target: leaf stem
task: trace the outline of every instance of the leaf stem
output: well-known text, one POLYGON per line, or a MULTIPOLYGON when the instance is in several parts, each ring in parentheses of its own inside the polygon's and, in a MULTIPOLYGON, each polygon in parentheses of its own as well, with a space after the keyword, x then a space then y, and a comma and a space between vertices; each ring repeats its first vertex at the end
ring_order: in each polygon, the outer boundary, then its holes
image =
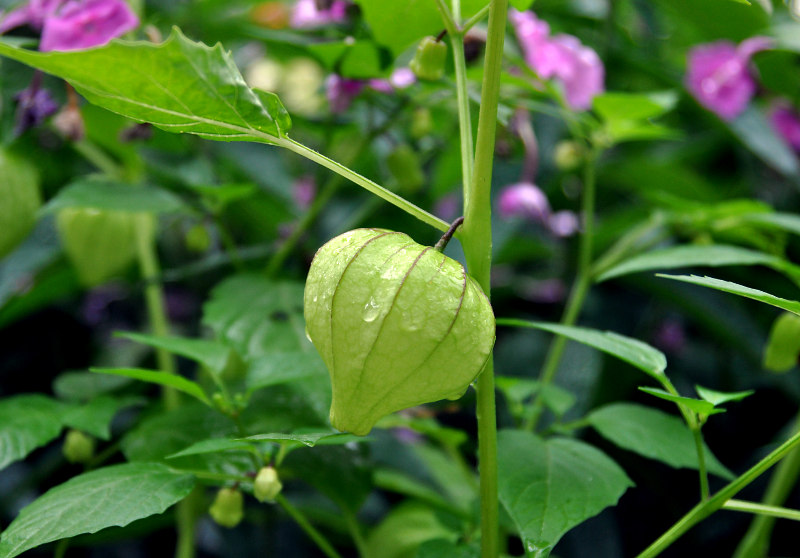
POLYGON ((398 195, 392 192, 345 166, 323 155, 304 145, 289 138, 279 138, 275 140, 276 144, 319 164, 362 187, 429 225, 444 232, 449 228, 449 224, 415 205, 398 195))
MULTIPOLYGON (((584 173, 584 187, 581 210, 583 226, 580 239, 577 275, 569 296, 560 324, 570 326, 575 324, 582 308, 592 283, 592 259, 596 181, 595 168, 598 152, 593 149, 585 162, 584 173)), ((564 336, 556 336, 552 341, 548 350, 539 379, 540 388, 535 397, 527 420, 524 426, 531 431, 536 428, 544 408, 544 401, 542 395, 546 387, 552 383, 563 355, 567 340, 564 336)))
MULTIPOLYGON (((492 245, 491 216, 491 184, 503 50, 508 0, 492 0, 489 15, 489 19, 473 175, 464 199, 464 212, 465 218, 461 238, 469 271, 478 282, 486 295, 490 297, 492 245)), ((481 522, 481 558, 497 558, 500 544, 497 472, 497 427, 493 363, 491 355, 486 365, 476 381, 478 426, 481 522)))
POLYGON ((488 4, 477 12, 471 17, 465 21, 461 28, 462 35, 464 34, 470 29, 486 17, 490 7, 488 4))
POLYGON ((336 551, 329 541, 312 525, 301 511, 296 508, 287 500, 283 494, 276 495, 276 501, 317 545, 324 554, 329 558, 341 558, 340 554, 336 551))
POLYGON ((734 496, 776 463, 782 459, 800 444, 800 432, 796 432, 793 436, 739 477, 727 485, 712 497, 698 504, 693 508, 645 550, 636 557, 638 558, 653 558, 662 552, 692 527, 721 508, 734 496))
POLYGON ((774 518, 788 519, 795 521, 800 521, 800 510, 795 510, 776 506, 772 506, 758 503, 730 499, 723 505, 723 509, 726 509, 756 514, 760 516, 768 516, 774 518))

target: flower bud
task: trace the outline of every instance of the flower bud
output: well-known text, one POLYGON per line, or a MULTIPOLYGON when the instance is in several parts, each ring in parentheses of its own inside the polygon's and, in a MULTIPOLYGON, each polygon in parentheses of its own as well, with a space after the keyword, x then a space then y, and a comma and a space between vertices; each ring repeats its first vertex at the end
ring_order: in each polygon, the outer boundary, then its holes
POLYGON ((95 440, 90 436, 78 430, 70 429, 66 436, 62 448, 62 452, 65 458, 71 463, 86 463, 94 457, 95 444, 95 440))
POLYGON ((430 247, 421 246, 402 233, 378 229, 358 229, 338 236, 319 249, 312 263, 305 287, 304 308, 307 332, 329 370, 332 383, 331 423, 339 430, 365 436, 380 418, 395 411, 446 398, 459 398, 482 369, 490 354, 495 338, 495 323, 491 305, 480 287, 461 264, 430 247))
POLYGON ((223 527, 232 528, 238 525, 244 517, 244 506, 243 495, 238 489, 232 488, 222 488, 218 492, 214 501, 209 509, 209 513, 214 521, 223 527))
POLYGON ((257 500, 261 502, 273 502, 278 494, 281 492, 283 486, 278 477, 277 472, 274 467, 268 466, 262 468, 258 473, 254 482, 254 495, 257 500))
POLYGON ((557 168, 563 171, 572 171, 578 168, 584 157, 584 151, 581 145, 574 141, 565 140, 557 143, 555 147, 554 160, 557 168))
POLYGON ((187 249, 192 252, 201 253, 207 252, 211 245, 211 238, 209 232, 203 224, 197 223, 190 227, 185 234, 184 241, 187 249))
POLYGON ((429 36, 422 39, 409 66, 419 79, 432 81, 439 80, 443 76, 447 54, 447 44, 441 41, 437 41, 434 37, 429 36))
POLYGON ((411 123, 410 133, 413 138, 418 139, 423 137, 431 133, 433 129, 433 121, 431 113, 429 109, 425 107, 421 107, 414 110, 411 123))

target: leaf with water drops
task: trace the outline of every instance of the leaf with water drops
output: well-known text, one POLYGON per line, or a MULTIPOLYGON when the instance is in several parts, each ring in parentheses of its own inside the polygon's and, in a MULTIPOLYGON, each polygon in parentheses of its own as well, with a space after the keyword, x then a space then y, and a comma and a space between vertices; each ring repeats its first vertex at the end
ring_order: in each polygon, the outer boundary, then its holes
POLYGON ((479 286, 466 272, 462 265, 430 247, 421 246, 402 233, 376 229, 358 229, 332 239, 316 253, 306 284, 304 306, 307 332, 329 370, 333 387, 331 422, 336 428, 360 435, 368 433, 377 420, 392 412, 439 399, 460 397, 482 369, 493 347, 495 326, 491 305, 479 286))

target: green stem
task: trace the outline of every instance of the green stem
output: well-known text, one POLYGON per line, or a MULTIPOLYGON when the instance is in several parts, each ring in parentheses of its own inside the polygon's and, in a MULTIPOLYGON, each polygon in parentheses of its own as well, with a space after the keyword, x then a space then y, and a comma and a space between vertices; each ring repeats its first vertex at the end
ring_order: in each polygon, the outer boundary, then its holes
MULTIPOLYGON (((783 504, 800 476, 800 447, 793 451, 779 464, 768 485, 763 501, 764 505, 774 507, 783 504)), ((764 515, 760 515, 754 519, 736 550, 733 558, 755 558, 767 555, 773 527, 775 522, 774 518, 764 515)), ((797 420, 797 427, 800 431, 800 415, 797 420)))
MULTIPOLYGON (((473 176, 464 201, 465 218, 461 238, 470 274, 476 279, 485 293, 490 296, 492 245, 491 216, 491 185, 504 40, 507 16, 507 0, 493 0, 490 8, 475 156, 473 176)), ((491 355, 484 369, 478 377, 476 386, 478 427, 481 518, 481 558, 496 558, 499 548, 498 491, 497 480, 497 428, 493 363, 491 355)))
POLYGON ((760 516, 768 516, 774 518, 786 519, 796 521, 800 521, 800 510, 796 510, 744 501, 730 499, 723 505, 723 509, 746 512, 756 514, 760 516))
POLYGON ((69 545, 71 538, 61 539, 61 540, 57 542, 53 554, 53 558, 64 558, 69 545))
POLYGON ((383 187, 343 165, 317 152, 312 149, 289 138, 281 138, 277 140, 273 139, 274 143, 323 166, 362 187, 381 198, 401 209, 425 223, 444 232, 449 228, 449 224, 383 187))
POLYGON ((347 527, 356 546, 359 557, 363 558, 367 556, 366 543, 361 532, 361 528, 355 514, 349 511, 345 511, 344 516, 347 527))
POLYGON ((692 527, 721 508, 740 491, 793 450, 800 442, 800 431, 793 436, 747 471, 729 484, 712 497, 698 504, 646 549, 636 557, 638 558, 651 558, 656 557, 692 527))
MULTIPOLYGON (((154 335, 162 337, 169 335, 168 319, 165 308, 163 290, 159 279, 160 269, 152 235, 150 234, 151 224, 146 221, 151 215, 144 215, 137 221, 136 234, 136 242, 137 252, 142 278, 145 283, 144 291, 151 331, 154 335)), ((170 352, 157 347, 156 356, 159 369, 166 373, 176 373, 176 366, 174 358, 170 352)), ((177 408, 180 403, 179 393, 173 388, 165 387, 163 393, 165 407, 168 411, 177 408)))
MULTIPOLYGON (((592 282, 592 259, 596 181, 595 172, 596 152, 592 151, 585 164, 584 175, 584 187, 581 213, 583 225, 579 247, 577 276, 572 288, 560 324, 570 326, 574 325, 581 311, 592 282)), ((544 401, 542 395, 544 388, 551 384, 558 369, 568 339, 562 336, 556 336, 551 343, 547 353, 539 379, 540 388, 533 402, 525 427, 529 430, 535 430, 544 408, 544 401)))
POLYGON ((465 33, 474 26, 486 17, 490 7, 490 5, 486 5, 474 15, 467 20, 461 27, 462 34, 465 33))
POLYGON ((474 164, 474 152, 473 133, 469 102, 469 98, 463 35, 459 34, 450 34, 450 40, 453 56, 455 71, 461 150, 463 190, 464 200, 468 198, 473 180, 474 164))
POLYGON ((311 524, 304 515, 287 500, 284 495, 280 494, 276 497, 276 502, 284 509, 301 528, 317 545, 324 554, 329 558, 341 558, 340 554, 336 551, 328 540, 315 528, 311 524))
POLYGON ((696 427, 692 429, 698 460, 698 469, 700 485, 701 497, 702 500, 707 500, 710 496, 709 486, 707 472, 706 468, 702 434, 699 425, 696 425, 696 427))

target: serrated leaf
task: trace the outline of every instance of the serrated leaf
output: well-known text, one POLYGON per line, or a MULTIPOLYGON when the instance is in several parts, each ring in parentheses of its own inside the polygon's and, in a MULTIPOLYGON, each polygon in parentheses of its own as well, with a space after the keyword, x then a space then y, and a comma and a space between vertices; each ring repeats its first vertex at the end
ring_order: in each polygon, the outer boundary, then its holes
POLYGON ((770 332, 767 345, 764 354, 764 368, 774 372, 785 372, 797 366, 800 355, 800 316, 789 313, 783 313, 774 322, 770 332))
MULTIPOLYGON (((697 453, 692 433, 681 419, 656 409, 630 403, 616 403, 601 407, 588 415, 587 419, 593 428, 605 438, 620 447, 648 458, 660 461, 672 467, 698 469, 697 453)), ((720 463, 706 445, 704 451, 708 471, 726 479, 732 479, 734 475, 720 463)))
POLYGON ((133 368, 91 368, 90 371, 94 373, 117 375, 152 383, 173 388, 192 396, 210 407, 211 403, 204 391, 198 384, 179 375, 150 370, 133 368))
POLYGON ((62 422, 66 426, 80 430, 103 440, 109 440, 111 436, 110 425, 113 418, 122 408, 147 402, 144 398, 133 396, 117 398, 106 395, 102 395, 84 404, 78 405, 73 405, 63 413, 62 422))
POLYGON ((180 198, 166 190, 152 186, 128 184, 103 176, 91 176, 79 178, 62 189, 47 204, 41 211, 45 213, 53 213, 65 208, 88 208, 129 212, 169 213, 188 209, 180 198))
POLYGON ((12 558, 28 550, 46 543, 87 533, 94 533, 111 526, 124 526, 136 520, 161 513, 190 493, 195 484, 194 477, 155 463, 131 463, 107 467, 79 475, 52 489, 26 507, 4 532, 0 541, 0 558, 12 558))
POLYGON ((211 371, 220 375, 225 369, 229 362, 232 352, 231 348, 215 341, 180 337, 164 337, 133 332, 116 332, 115 336, 169 351, 174 354, 188 358, 204 365, 211 371))
POLYGON ((713 414, 724 412, 724 409, 715 409, 714 405, 708 401, 676 395, 657 388, 639 387, 639 390, 661 399, 673 402, 684 406, 698 414, 707 416, 713 414))
POLYGON ((0 401, 0 471, 13 462, 24 458, 32 451, 58 437, 62 429, 61 417, 64 407, 62 403, 39 394, 14 396, 0 401))
POLYGON ((162 44, 116 40, 105 46, 88 50, 64 52, 40 52, 25 50, 0 42, 0 54, 67 80, 90 102, 139 122, 149 122, 166 131, 192 133, 208 139, 232 141, 237 140, 271 142, 288 132, 289 118, 275 94, 262 92, 256 93, 247 86, 230 53, 219 44, 212 47, 187 39, 177 27, 172 32, 162 44))
POLYGON ((238 275, 225 280, 213 290, 209 299, 204 306, 203 323, 211 328, 219 338, 228 342, 247 360, 270 353, 298 351, 311 352, 313 347, 305 336, 305 323, 303 317, 303 283, 287 281, 273 281, 258 275, 238 275))
POLYGON ((626 260, 602 273, 596 281, 603 281, 624 275, 645 271, 692 267, 694 266, 713 267, 736 265, 764 265, 781 269, 783 260, 773 255, 734 246, 720 245, 690 245, 672 247, 643 253, 626 260))
POLYGON ((722 392, 696 385, 695 388, 699 396, 704 400, 709 402, 716 407, 725 403, 735 401, 739 401, 753 394, 753 390, 734 392, 722 392))
POLYGON ((689 276, 677 276, 658 274, 659 277, 693 284, 707 287, 759 301, 782 309, 795 314, 800 315, 800 302, 781 298, 759 290, 743 286, 736 283, 730 282, 709 277, 689 276))
POLYGON ((496 324, 509 326, 522 327, 545 330, 567 338, 587 345, 616 357, 643 371, 658 380, 663 379, 667 363, 664 354, 644 342, 612 332, 602 331, 581 327, 512 319, 498 319, 496 324))
POLYGON ((633 483, 618 465, 598 449, 577 440, 558 438, 543 440, 528 431, 504 430, 498 435, 498 456, 499 498, 517 527, 528 556, 545 556, 567 531, 615 503, 633 483))
POLYGON ((280 352, 267 354, 253 360, 248 367, 246 382, 249 390, 254 390, 307 378, 317 377, 322 381, 327 381, 328 372, 322 360, 317 352, 305 352, 296 351, 292 352, 280 352))

